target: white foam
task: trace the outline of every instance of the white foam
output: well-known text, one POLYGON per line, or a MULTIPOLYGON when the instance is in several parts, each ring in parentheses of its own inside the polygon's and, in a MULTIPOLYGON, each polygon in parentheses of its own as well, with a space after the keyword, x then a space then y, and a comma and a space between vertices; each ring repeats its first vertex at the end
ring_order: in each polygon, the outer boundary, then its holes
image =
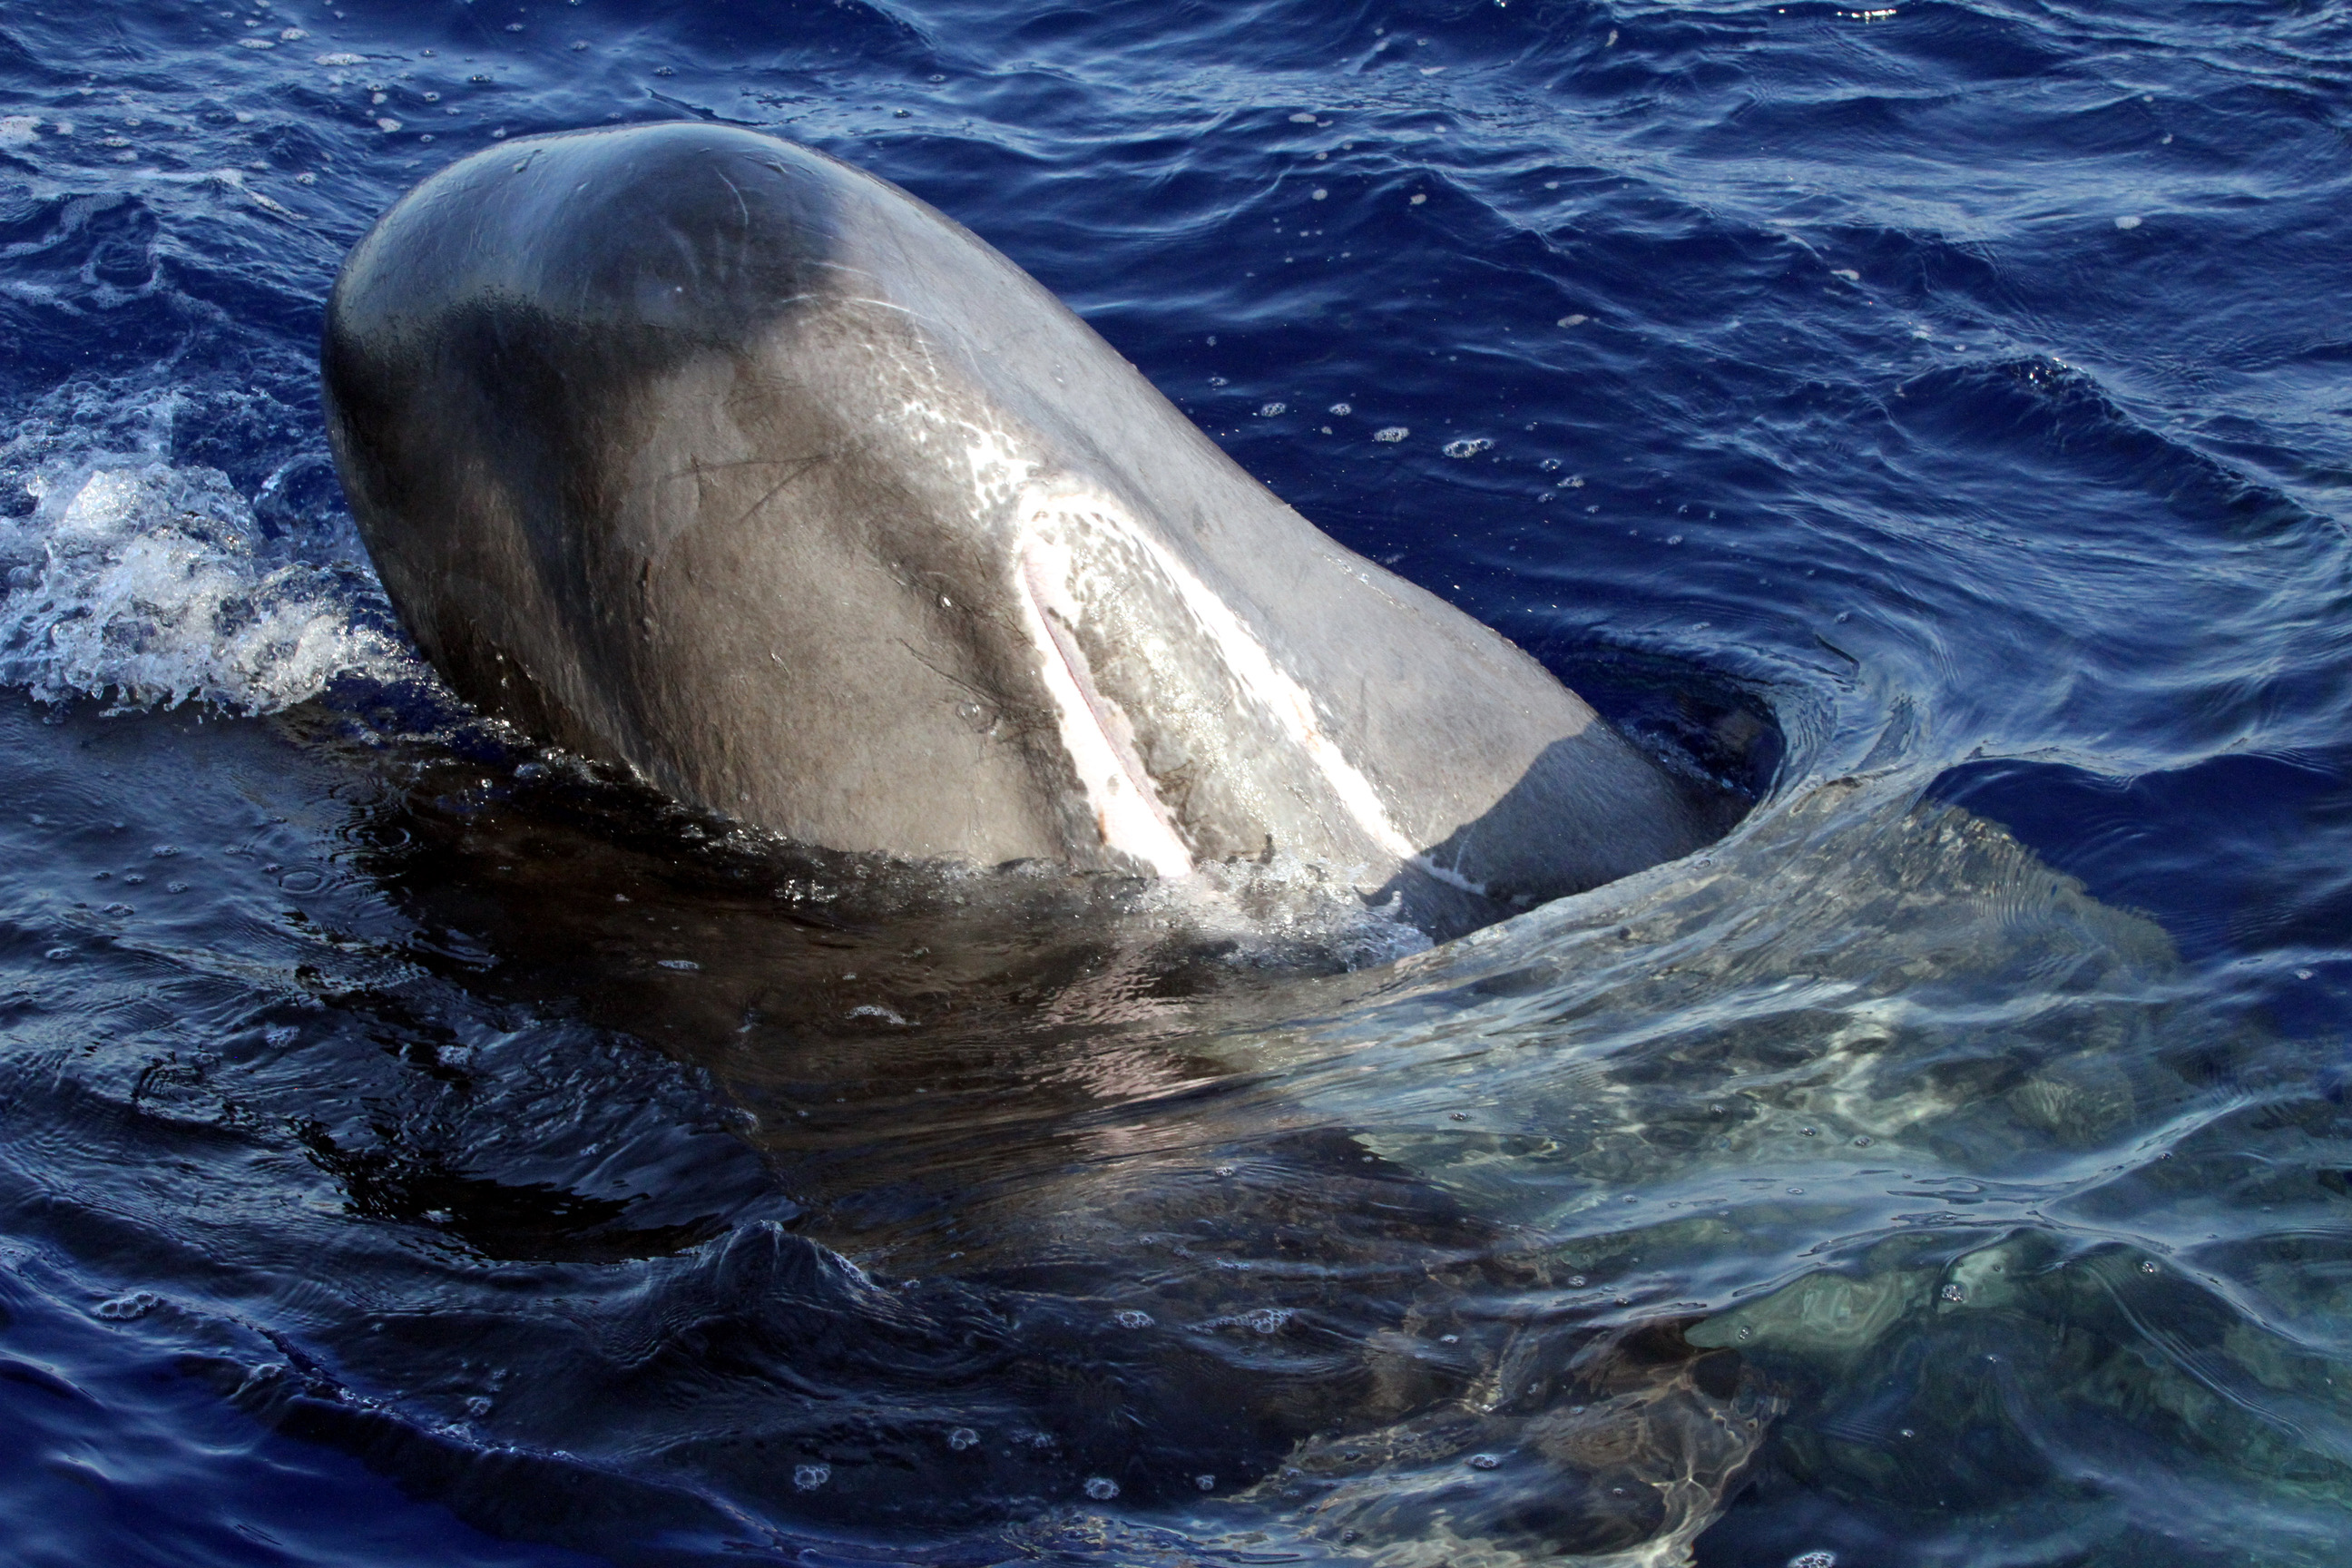
POLYGON ((51 703, 85 696, 109 700, 115 710, 202 701, 243 713, 267 713, 301 703, 346 673, 366 673, 391 682, 423 678, 422 667, 396 640, 358 623, 354 595, 332 573, 303 562, 266 558, 257 548, 260 531, 246 501, 219 470, 147 462, 35 478, 29 485, 42 502, 26 523, 0 530, 0 553, 7 592, 0 603, 0 680, 51 703))

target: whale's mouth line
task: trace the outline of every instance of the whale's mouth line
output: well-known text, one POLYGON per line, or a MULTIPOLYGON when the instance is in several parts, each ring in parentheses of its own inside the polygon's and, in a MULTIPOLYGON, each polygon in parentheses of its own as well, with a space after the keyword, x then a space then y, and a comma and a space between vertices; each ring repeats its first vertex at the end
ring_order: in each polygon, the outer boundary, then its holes
POLYGON ((1040 642, 1047 687, 1055 702, 1063 738, 1076 765, 1106 846, 1149 864, 1163 878, 1181 878, 1192 872, 1193 861, 1132 742, 1130 727, 1092 680, 1090 663, 1063 617, 1054 608, 1042 542, 1032 539, 1021 551, 1016 578, 1034 640, 1040 642))

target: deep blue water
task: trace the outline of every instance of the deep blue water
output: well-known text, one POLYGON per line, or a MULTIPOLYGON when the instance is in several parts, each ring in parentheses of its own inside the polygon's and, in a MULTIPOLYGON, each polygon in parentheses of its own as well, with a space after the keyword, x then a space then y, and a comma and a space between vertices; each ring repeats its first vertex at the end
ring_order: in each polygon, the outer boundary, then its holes
POLYGON ((1538 1561, 1658 1537, 1711 1568, 1785 1564, 2337 1563, 2352 1541, 2352 11, 2325 3, 1752 5, 815 4, 9 5, 0 28, 0 1560, 12 1563, 1538 1561), (357 545, 326 455, 314 372, 320 305, 343 252, 404 188, 499 137, 686 116, 770 128, 898 182, 1030 268, 1275 491, 1338 537, 1505 630, 1654 747, 1745 782, 1757 811, 1709 854, 1387 967, 1381 932, 1268 922, 1264 888, 1178 923, 1133 890, 993 885, 915 909, 474 724, 415 662, 357 545))

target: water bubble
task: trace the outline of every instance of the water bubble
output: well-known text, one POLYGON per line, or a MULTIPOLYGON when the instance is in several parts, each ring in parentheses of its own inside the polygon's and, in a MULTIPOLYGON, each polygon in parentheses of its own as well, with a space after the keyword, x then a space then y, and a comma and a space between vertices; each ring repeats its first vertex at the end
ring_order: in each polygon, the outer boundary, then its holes
POLYGON ((1317 188, 1311 192, 1311 199, 1319 202, 1327 199, 1328 195, 1328 189, 1322 188, 1317 188))
POLYGON ((1490 448, 1494 443, 1488 438, 1465 437, 1446 444, 1443 449, 1444 455, 1450 458, 1465 459, 1490 448))
POLYGON ((44 955, 47 959, 52 961, 62 961, 72 957, 72 952, 70 948, 61 946, 47 950, 44 955))
POLYGON ((2142 1262, 2140 1266, 2141 1270, 2144 1274, 2154 1275, 2159 1272, 2158 1264, 2150 1260, 2142 1262))
POLYGON ((1753 1330, 1751 1326, 1743 1326, 1738 1330, 1737 1339, 1743 1342, 1750 1341, 1753 1336, 1753 1330))
POLYGON ((1288 117, 1289 121, 1293 123, 1314 124, 1316 120, 1315 113, 1303 111, 1291 113, 1288 117))
POLYGON ((467 1400, 465 1407, 468 1415, 476 1418, 479 1418, 488 1415, 493 1407, 493 1402, 489 1397, 483 1395, 476 1395, 467 1400))
POLYGON ((1399 426, 1386 426, 1375 432, 1372 438, 1377 442, 1389 443, 1396 443, 1403 441, 1411 433, 1408 427, 1399 426))
POLYGON ((1559 319, 1557 325, 1565 328, 1572 328, 1580 326, 1589 321, 1590 317, 1582 313, 1572 313, 1559 319))
POLYGON ((1294 1315, 1288 1309, 1264 1308, 1242 1314, 1238 1320, 1241 1323, 1262 1335, 1272 1335, 1281 1331, 1294 1315))
POLYGON ((1440 1336, 1440 1342, 1449 1344, 1458 1343, 1460 1336, 1453 1332, 1440 1336))
POLYGON ((1333 415, 1345 416, 1352 413, 1352 405, 1345 402, 1340 402, 1329 405, 1328 412, 1333 415))
POLYGON ((1114 1314, 1113 1321, 1119 1327, 1129 1330, 1139 1330, 1154 1326, 1155 1320, 1148 1312, 1138 1310, 1126 1310, 1114 1314))
POLYGON ((1286 404, 1280 402, 1268 402, 1261 406, 1259 413, 1262 416, 1272 417, 1286 412, 1286 404))
POLYGON ((1107 1477, 1094 1477, 1087 1479, 1083 1489, 1087 1498, 1099 1501, 1107 1501, 1118 1497, 1120 1489, 1116 1482, 1107 1477))
POLYGON ((1939 1297, 1944 1302, 1956 1304, 1965 1301, 1967 1295, 1966 1287, 1957 1282, 1944 1284, 1939 1292, 1939 1297))
POLYGON ((2143 220, 2137 216, 2120 216, 2114 220, 2116 227, 2120 230, 2130 230, 2140 226, 2143 220))
POLYGON ((967 1450, 976 1446, 980 1440, 979 1434, 971 1427, 961 1426, 951 1430, 948 1435, 947 1440, 951 1449, 960 1452, 967 1450))
POLYGON ((793 1479, 795 1489, 802 1491, 814 1491, 823 1487, 829 1481, 831 1475, 830 1466, 823 1463, 800 1464, 793 1468, 793 1479))
POLYGON ((137 1290, 103 1301, 92 1309, 94 1315, 103 1320, 118 1321, 136 1320, 152 1311, 162 1304, 161 1298, 151 1291, 137 1290))
POLYGON ((1490 1454, 1479 1453, 1469 1457, 1466 1462, 1471 1468, 1481 1470, 1492 1470, 1499 1468, 1502 1462, 1498 1457, 1490 1454))
POLYGON ((1854 1147, 1866 1147, 1871 1146, 1874 1141, 1869 1135, 1856 1135, 1852 1142, 1854 1147))
POLYGON ((1569 1277, 1568 1283, 1570 1288, 1583 1288, 1587 1282, 1586 1277, 1580 1274, 1575 1274, 1569 1277))
POLYGON ((1801 1553, 1789 1561, 1788 1568, 1834 1568, 1837 1561, 1834 1552, 1823 1549, 1818 1549, 1801 1553))
POLYGON ((103 911, 107 915, 118 917, 128 916, 134 912, 132 906, 119 901, 105 905, 103 911))
POLYGON ((657 961, 657 965, 666 969, 681 972, 698 972, 701 966, 697 962, 684 959, 667 959, 657 961))
POLYGON ((1193 1477, 1195 1486, 1203 1492, 1213 1490, 1216 1483, 1216 1479, 1213 1474, 1202 1473, 1193 1477))

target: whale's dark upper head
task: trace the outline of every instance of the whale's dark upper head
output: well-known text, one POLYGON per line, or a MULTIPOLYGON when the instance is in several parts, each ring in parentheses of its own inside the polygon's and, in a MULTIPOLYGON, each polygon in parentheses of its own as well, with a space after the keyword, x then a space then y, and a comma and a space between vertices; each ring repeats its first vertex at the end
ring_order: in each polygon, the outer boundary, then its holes
POLYGON ((626 131, 518 141, 467 159, 433 178, 358 245, 334 289, 328 367, 335 377, 341 354, 376 354, 464 314, 494 331, 509 315, 536 331, 604 336, 611 348, 659 358, 741 343, 804 300, 825 268, 838 207, 827 158, 749 132, 695 124, 668 124, 626 131))
POLYGON ((428 654, 462 692, 493 694, 485 705, 593 752, 593 719, 565 710, 512 656, 520 650, 494 605, 529 572, 534 614, 583 608, 598 536, 577 523, 605 502, 614 450, 628 447, 644 394, 691 360, 751 342, 806 300, 824 270, 834 205, 820 158, 766 138, 692 124, 513 143, 466 160, 428 182, 360 242, 330 298, 321 365, 338 464, 385 582, 428 654))
POLYGON ((388 589, 428 657, 468 699, 553 741, 630 764, 672 793, 823 846, 984 862, 1027 857, 1178 873, 1202 859, 1285 847, 1373 888, 1394 877, 1523 900, 1577 889, 1685 851, 1712 834, 1709 813, 1524 655, 1443 603, 1337 546, 1249 479, 1074 315, 983 242, 903 192, 819 153, 734 128, 676 124, 514 142, 452 166, 412 192, 355 247, 331 297, 322 357, 331 436, 354 511, 388 589))

